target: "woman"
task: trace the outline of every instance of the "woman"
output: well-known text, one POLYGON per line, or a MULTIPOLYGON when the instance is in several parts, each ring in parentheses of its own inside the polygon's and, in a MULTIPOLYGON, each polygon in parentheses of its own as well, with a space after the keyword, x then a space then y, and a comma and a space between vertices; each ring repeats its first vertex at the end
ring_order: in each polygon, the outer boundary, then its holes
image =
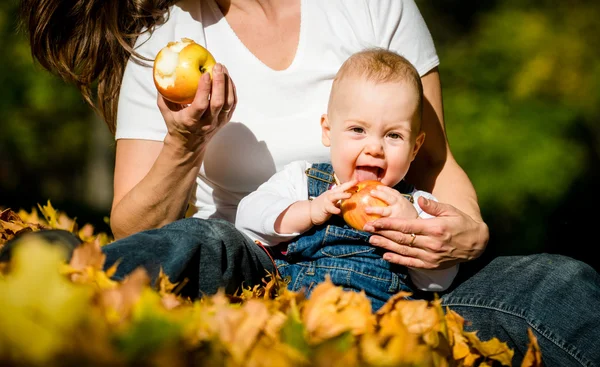
MULTIPOLYGON (((413 0, 364 0, 352 2, 337 0, 182 0, 176 3, 165 0, 132 1, 114 0, 22 0, 22 13, 29 30, 33 55, 49 70, 76 84, 92 106, 92 83, 98 81, 98 106, 116 139, 116 162, 111 227, 117 240, 105 248, 108 266, 121 257, 120 277, 142 264, 154 274, 161 265, 172 279, 191 278, 187 291, 195 295, 222 287, 233 292, 242 282, 255 283, 273 266, 268 254, 232 226, 238 201, 288 162, 298 159, 318 161, 327 158, 327 151, 320 145, 318 120, 326 105, 331 82, 341 63, 352 53, 372 45, 392 49, 412 61, 422 77, 426 105, 423 112, 423 129, 428 137, 409 173, 409 180, 440 199, 422 208, 437 218, 414 221, 381 220, 373 223, 373 245, 388 248, 387 261, 418 268, 443 268, 480 257, 489 238, 487 225, 482 220, 473 186, 452 155, 445 136, 438 60, 430 34, 413 0), (173 105, 158 96, 152 80, 151 61, 163 46, 186 36, 207 47, 221 64, 215 66, 212 79, 201 79, 195 99, 190 106, 173 105), (188 210, 194 218, 181 219, 188 210)), ((444 296, 444 301, 470 320, 481 337, 500 336, 515 350, 517 364, 526 348, 526 328, 531 325, 538 336, 547 366, 592 365, 600 360, 600 354, 592 344, 598 339, 599 316, 585 314, 600 297, 598 275, 585 265, 568 258, 539 257, 499 258, 444 296), (514 296, 519 287, 529 295, 542 294, 546 304, 514 296), (556 303, 561 280, 570 292, 559 300, 567 303, 570 311, 556 303), (563 322, 574 315, 585 320, 563 322), (540 289, 538 279, 550 280, 540 289), (545 265, 549 259, 556 262, 550 269, 545 265), (582 324, 597 326, 587 330, 582 324)))

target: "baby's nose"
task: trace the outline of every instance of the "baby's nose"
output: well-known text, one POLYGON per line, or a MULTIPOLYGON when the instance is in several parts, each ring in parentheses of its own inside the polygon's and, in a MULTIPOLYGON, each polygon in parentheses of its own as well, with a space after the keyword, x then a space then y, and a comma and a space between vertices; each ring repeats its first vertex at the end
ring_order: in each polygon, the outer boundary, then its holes
POLYGON ((365 147, 365 152, 372 155, 377 156, 382 156, 384 152, 383 147, 383 146, 379 140, 380 139, 369 139, 365 147))

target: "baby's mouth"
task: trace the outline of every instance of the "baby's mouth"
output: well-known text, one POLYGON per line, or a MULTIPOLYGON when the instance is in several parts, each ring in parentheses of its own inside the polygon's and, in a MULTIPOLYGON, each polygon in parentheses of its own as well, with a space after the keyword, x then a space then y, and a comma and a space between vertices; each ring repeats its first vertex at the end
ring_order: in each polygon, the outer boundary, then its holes
POLYGON ((370 166, 357 166, 355 169, 355 178, 358 182, 369 180, 373 180, 380 181, 383 175, 383 171, 380 167, 370 166))

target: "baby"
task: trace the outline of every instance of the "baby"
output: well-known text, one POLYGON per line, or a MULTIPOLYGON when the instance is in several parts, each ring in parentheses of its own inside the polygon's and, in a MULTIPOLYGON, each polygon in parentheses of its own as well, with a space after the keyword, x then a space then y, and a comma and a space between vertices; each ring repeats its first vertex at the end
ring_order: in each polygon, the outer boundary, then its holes
POLYGON ((384 184, 371 191, 371 195, 388 203, 383 207, 370 207, 365 210, 370 214, 406 218, 429 217, 419 207, 417 197, 422 196, 435 201, 431 194, 419 191, 403 180, 425 139, 425 134, 421 129, 423 94, 420 76, 411 63, 396 53, 381 49, 369 49, 354 54, 342 65, 333 82, 327 113, 321 117, 322 143, 330 149, 330 163, 298 161, 289 164, 241 201, 237 210, 236 226, 269 249, 282 277, 290 277, 289 289, 296 291, 304 289, 309 297, 314 286, 329 276, 333 283, 350 290, 364 291, 371 302, 373 310, 379 309, 391 296, 400 291, 442 291, 449 287, 457 273, 458 266, 440 270, 413 269, 389 263, 382 258, 384 250, 371 246, 368 241, 371 234, 348 226, 341 217, 340 201, 350 198, 352 189, 359 181, 376 180, 384 184))

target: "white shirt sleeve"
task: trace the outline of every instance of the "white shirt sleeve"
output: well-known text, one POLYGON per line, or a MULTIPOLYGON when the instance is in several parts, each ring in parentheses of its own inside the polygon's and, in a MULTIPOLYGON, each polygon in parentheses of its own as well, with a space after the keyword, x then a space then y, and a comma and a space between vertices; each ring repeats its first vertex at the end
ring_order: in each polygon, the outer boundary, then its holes
MULTIPOLYGON (((443 291, 449 288, 457 274, 459 266, 456 265, 446 269, 437 269, 433 270, 427 269, 408 268, 408 273, 413 283, 418 289, 423 291, 438 292, 443 291)), ((418 203, 418 197, 422 196, 432 200, 438 201, 433 195, 427 192, 417 190, 412 193, 414 201, 414 205, 420 218, 424 219, 433 217, 421 209, 418 203)))
POLYGON ((236 216, 236 227, 248 235, 251 239, 260 241, 264 246, 273 246, 290 240, 301 233, 294 233, 282 234, 275 231, 274 224, 280 214, 294 202, 302 200, 308 200, 306 169, 312 166, 306 161, 296 161, 287 165, 280 171, 275 174, 266 182, 259 186, 257 190, 244 197, 239 204, 236 216))
POLYGON ((135 51, 151 61, 142 60, 135 57, 130 57, 126 65, 119 94, 115 139, 138 139, 158 141, 163 141, 167 133, 166 124, 157 105, 158 93, 153 80, 153 61, 160 50, 172 41, 177 41, 184 37, 190 38, 203 45, 205 44, 202 24, 194 19, 189 9, 183 11, 180 7, 191 1, 181 1, 170 7, 170 12, 167 22, 154 29, 152 33, 145 33, 139 36, 135 43, 135 51))
MULTIPOLYGON (((117 113, 117 119, 115 139, 141 139, 163 141, 167 131, 166 125, 157 105, 157 91, 154 84, 152 70, 153 62, 140 60, 132 56, 127 62, 123 76, 119 97, 117 113)), ((149 38, 147 34, 140 36, 136 42, 136 51, 148 58, 153 59, 158 52, 168 41, 167 35, 159 30, 149 38)))
POLYGON ((386 48, 399 53, 406 58, 414 65, 421 76, 440 64, 431 34, 414 0, 369 0, 368 4, 373 22, 376 41, 379 47, 386 48))

